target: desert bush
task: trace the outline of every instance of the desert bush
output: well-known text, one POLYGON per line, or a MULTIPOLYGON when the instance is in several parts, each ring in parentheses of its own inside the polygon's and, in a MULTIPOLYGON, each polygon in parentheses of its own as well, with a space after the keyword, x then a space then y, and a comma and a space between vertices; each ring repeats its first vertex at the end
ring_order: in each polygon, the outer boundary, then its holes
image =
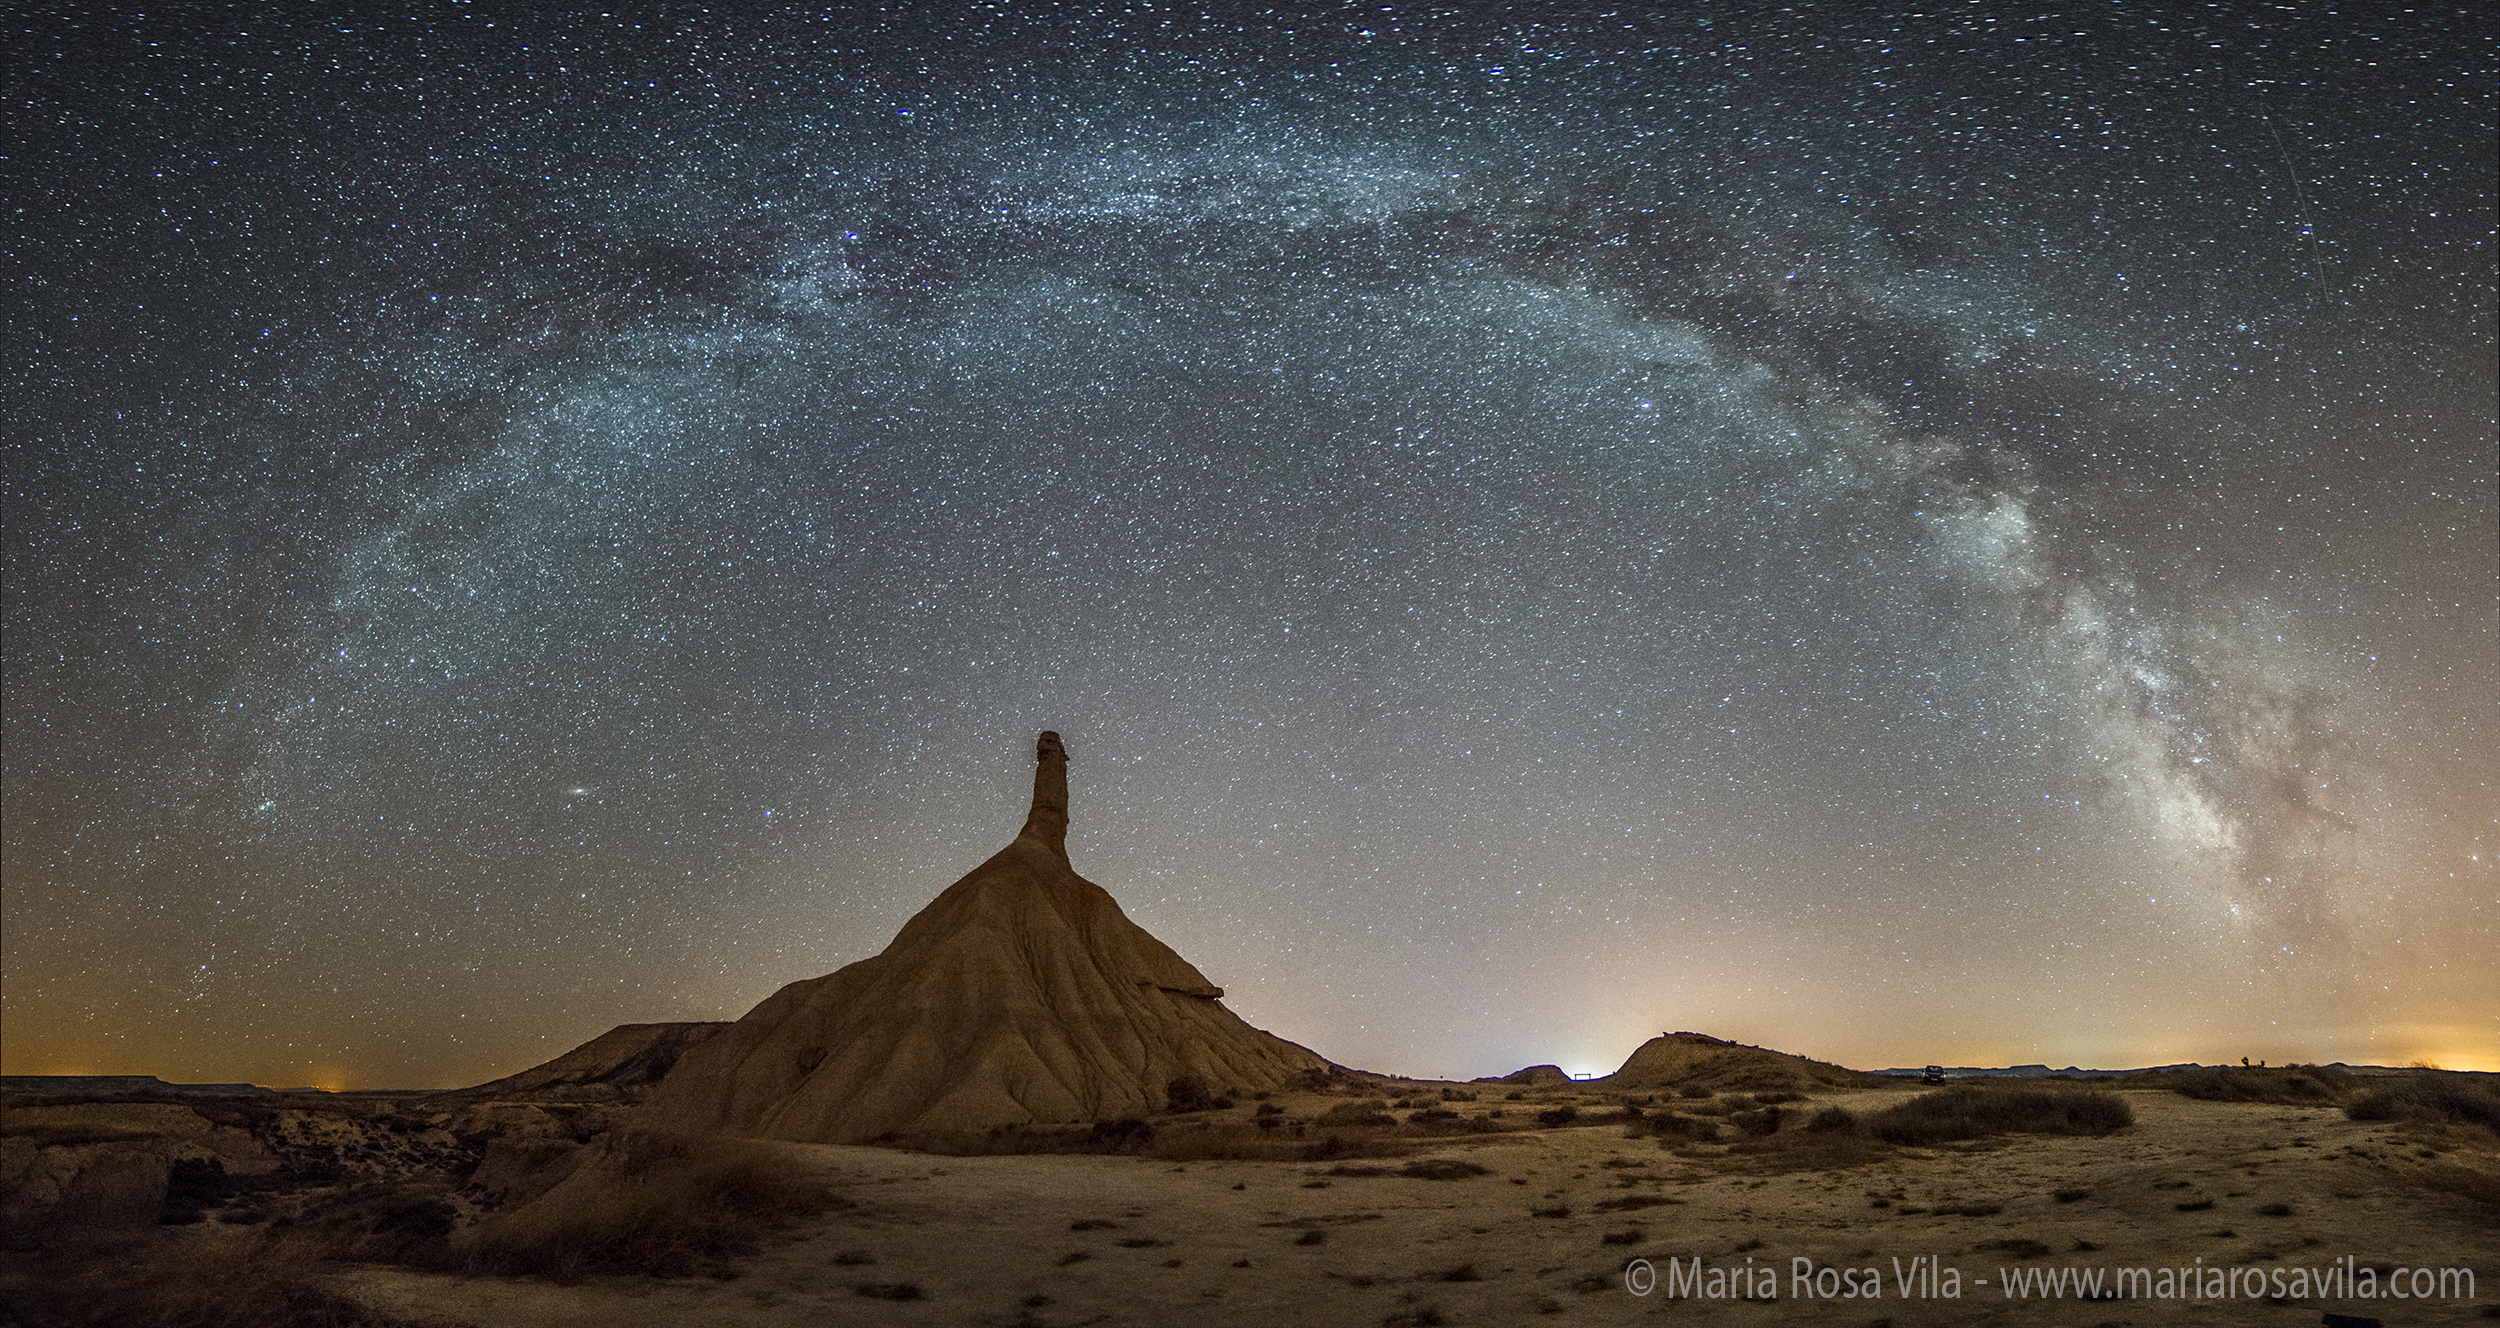
POLYGON ((324 1289, 317 1278, 327 1254, 317 1243, 297 1237, 214 1227, 176 1237, 156 1236, 115 1247, 44 1256, 12 1266, 0 1319, 12 1324, 92 1326, 96 1328, 413 1328, 406 1322, 324 1289))
POLYGON ((1167 1161, 1236 1160, 1317 1161, 1350 1158, 1395 1158, 1412 1151, 1415 1145, 1388 1131, 1365 1129, 1324 1132, 1318 1139, 1226 1124, 1197 1129, 1165 1131, 1140 1153, 1167 1161))
POLYGON ((1785 1114, 1781 1107, 1774 1105, 1748 1111, 1732 1112, 1728 1120, 1741 1132, 1750 1136, 1766 1136, 1776 1133, 1779 1129, 1785 1114))
POLYGON ((1827 1107, 1817 1113, 1807 1121, 1804 1127, 1807 1131, 1821 1133, 1854 1129, 1858 1123, 1857 1117, 1845 1109, 1837 1107, 1827 1107))
POLYGON ((1861 1127, 1820 1131, 1790 1130, 1767 1136, 1744 1139, 1730 1146, 1726 1158, 1727 1164, 1749 1172, 1832 1171, 1879 1161, 1893 1154, 1891 1146, 1868 1135, 1861 1127))
POLYGON ((2500 1174, 2451 1163, 2442 1163, 2425 1170, 2420 1181, 2426 1188, 2463 1198, 2482 1205, 2500 1208, 2500 1174))
POLYGON ((835 1202, 823 1185, 793 1174, 787 1158, 771 1146, 753 1141, 634 1133, 612 1137, 588 1163, 562 1184, 528 1204, 485 1219, 461 1235, 454 1247, 472 1272, 541 1275, 567 1281, 595 1271, 680 1276, 716 1268, 721 1261, 754 1252, 764 1234, 835 1202))
MULTIPOLYGON (((1219 1098, 1213 1088, 1203 1077, 1193 1074, 1185 1074, 1169 1079, 1166 1088, 1166 1111, 1173 1113, 1184 1113, 1216 1109, 1219 1098)), ((1230 1106, 1229 1099, 1223 1099, 1225 1105, 1230 1106)))
POLYGON ((1572 1125, 1580 1117, 1576 1106, 1565 1105, 1538 1112, 1535 1118, 1540 1125, 1551 1127, 1560 1127, 1572 1125))
POLYGON ((1410 1162, 1399 1170, 1398 1174, 1405 1177, 1432 1180, 1454 1180, 1489 1174, 1489 1169, 1477 1164, 1455 1159, 1437 1158, 1410 1162))
POLYGON ((367 1262, 392 1262, 428 1266, 443 1262, 446 1242, 458 1220, 458 1211, 449 1200, 447 1183, 441 1181, 370 1182, 314 1194, 270 1224, 271 1233, 313 1243, 325 1258, 367 1262))
POLYGON ((1685 1201, 1661 1195, 1634 1194, 1597 1202, 1592 1206, 1596 1211, 1607 1212, 1633 1211, 1658 1206, 1682 1205, 1685 1201))
POLYGON ((1317 1123, 1323 1127, 1390 1126, 1397 1124, 1395 1118, 1387 1115, 1387 1104, 1385 1100, 1375 1098, 1334 1106, 1317 1118, 1317 1123))
POLYGON ((2315 1067, 2248 1068, 2204 1067, 2131 1077, 2130 1084, 2143 1080, 2196 1100, 2303 1105, 2327 1104, 2343 1099, 2353 1080, 2346 1072, 2315 1067))
POLYGON ((1890 1143, 1920 1146, 1999 1133, 2105 1134, 2133 1124, 2133 1112, 2122 1100, 2108 1093, 1957 1085, 1889 1106, 1865 1119, 1865 1129, 1875 1137, 1890 1143))
POLYGON ((2473 1126, 2500 1134, 2500 1093, 2458 1074, 2436 1073, 2411 1076, 2365 1092, 2345 1105, 2345 1115, 2356 1121, 2408 1121, 2473 1126))
POLYGON ((1092 1144, 1107 1146, 1109 1150, 1122 1151, 1149 1143, 1157 1137, 1158 1131, 1154 1125, 1137 1117, 1123 1117, 1115 1120, 1096 1122, 1086 1132, 1087 1141, 1092 1144))
POLYGON ((1649 1113, 1626 1125, 1626 1137, 1654 1136, 1664 1139, 1706 1142, 1718 1138, 1720 1127, 1716 1121, 1669 1113, 1649 1113))

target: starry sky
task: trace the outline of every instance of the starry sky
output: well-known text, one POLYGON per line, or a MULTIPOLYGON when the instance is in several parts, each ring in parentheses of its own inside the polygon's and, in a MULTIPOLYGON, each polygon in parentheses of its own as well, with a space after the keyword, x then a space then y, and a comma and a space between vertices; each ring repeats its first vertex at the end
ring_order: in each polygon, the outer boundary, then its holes
POLYGON ((7 35, 5 1068, 337 1087, 454 1086, 522 1069, 620 1022, 735 1018, 779 985, 861 959, 1022 823, 1036 730, 1067 735, 1076 867, 1216 981, 1248 1020, 1357 1067, 1429 1076, 1612 1068, 1648 1035, 1686 1028, 1856 1065, 2332 1060, 2500 1069, 2500 632, 2495 632, 2492 25, 2460 5, 1339 5, 522 6, 59 7, 7 35))

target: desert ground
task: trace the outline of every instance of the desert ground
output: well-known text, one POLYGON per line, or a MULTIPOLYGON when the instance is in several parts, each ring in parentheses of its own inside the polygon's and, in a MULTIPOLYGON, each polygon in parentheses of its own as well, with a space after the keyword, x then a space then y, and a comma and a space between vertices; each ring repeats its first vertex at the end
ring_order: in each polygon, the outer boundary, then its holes
MULTIPOLYGON (((2500 1211, 2418 1186, 2413 1173, 2439 1156, 2418 1128, 2348 1120, 2337 1108, 2195 1101, 2164 1091, 2127 1091, 2136 1125, 2104 1138, 2016 1135, 1899 1153, 1839 1169, 1785 1169, 1711 1145, 1666 1147, 1608 1124, 1455 1139, 1411 1158, 1368 1162, 1166 1161, 1130 1156, 939 1156, 862 1146, 777 1145, 790 1164, 830 1181, 844 1206, 795 1226, 728 1276, 665 1280, 594 1276, 575 1284, 364 1267, 333 1274, 334 1287, 410 1323, 487 1328, 579 1328, 640 1322, 754 1328, 806 1325, 1347 1325, 1673 1322, 1703 1324, 2316 1324, 2323 1308, 2410 1326, 2500 1319, 2500 1211), (2346 1257, 2378 1268, 2474 1266, 2476 1300, 2072 1299, 2006 1295, 2006 1268, 2323 1266, 2346 1257), (1776 1300, 1631 1294, 1622 1273, 1631 1258, 1772 1270, 1776 1300), (1796 1283, 1796 1262, 1880 1273, 1879 1295, 1821 1299, 1796 1283), (1961 1273, 1961 1296, 1903 1292, 1896 1271, 1923 1257, 1961 1273), (1416 1157, 1466 1160, 1487 1173, 1440 1181, 1393 1174, 1416 1157)), ((1810 1105, 1870 1111, 1905 1096, 1899 1090, 1818 1094, 1810 1105)), ((1316 1116, 1329 1103, 1279 1098, 1287 1113, 1316 1116)), ((1537 1093, 1529 1107, 1571 1102, 1572 1093, 1537 1093)))

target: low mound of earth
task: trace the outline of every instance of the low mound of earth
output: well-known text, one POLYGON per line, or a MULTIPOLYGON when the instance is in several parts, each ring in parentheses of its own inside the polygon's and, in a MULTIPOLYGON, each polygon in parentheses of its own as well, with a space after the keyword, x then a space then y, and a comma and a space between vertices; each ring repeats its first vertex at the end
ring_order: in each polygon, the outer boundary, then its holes
MULTIPOLYGON (((2197 1101, 2166 1092, 2120 1090, 2138 1124, 2110 1137, 2008 1136, 1973 1145, 1901 1150, 1835 1169, 1763 1170, 1736 1145, 1664 1146, 1603 1124, 1446 1139, 1408 1160, 1463 1160, 1486 1172, 1312 1162, 1186 1161, 1136 1156, 934 1156, 871 1147, 782 1144, 791 1166, 832 1181, 846 1201, 740 1265, 735 1279, 594 1277, 576 1285, 362 1267, 327 1284, 413 1322, 531 1328, 648 1321, 759 1328, 836 1323, 1371 1328, 1384 1324, 1786 1324, 2055 1325, 2188 1322, 2256 1328, 2319 1322, 2324 1310, 2408 1324, 2488 1323, 2494 1210, 2420 1185, 2432 1144, 2446 1161, 2500 1172, 2490 1141, 2462 1145, 2417 1127, 2349 1121, 2334 1109, 2197 1101), (2346 1258, 2382 1269, 2481 1264, 2480 1301, 2221 1297, 2075 1305, 2073 1296, 2005 1295, 2004 1281, 2053 1270, 2216 1267, 2269 1270, 2328 1265, 2346 1258), (1629 1293, 1621 1273, 1630 1258, 1773 1272, 1776 1301, 1629 1293), (1806 1268, 1881 1277, 1879 1297, 1823 1298, 1793 1281, 1799 1259, 1806 1268), (1931 1261, 1960 1274, 1960 1296, 1903 1294, 1897 1272, 1931 1261)), ((1529 1089, 1524 1104, 1486 1094, 1454 1105, 1469 1113, 1572 1105, 1593 1119, 1621 1095, 1529 1089)), ((1315 1123, 1343 1095, 1292 1092, 1192 1119, 1248 1121, 1260 1105, 1315 1123)), ((1814 1094, 1814 1104, 1868 1115, 1915 1093, 1899 1086, 1814 1094)))
POLYGON ((1550 1064, 1541 1064, 1525 1067, 1507 1075, 1482 1078, 1472 1081, 1481 1084, 1500 1084, 1543 1087, 1568 1087, 1574 1083, 1570 1075, 1558 1066, 1550 1064))
POLYGON ((733 1026, 726 1021, 622 1024, 550 1061, 509 1076, 471 1087, 433 1095, 436 1100, 471 1099, 602 1102, 632 1102, 646 1097, 688 1051, 733 1026))
POLYGON ((1730 1042, 1695 1032, 1674 1032, 1651 1039, 1633 1052, 1615 1073, 1579 1085, 1590 1089, 1614 1092, 1645 1092, 1703 1088, 1715 1092, 1813 1091, 1839 1089, 1875 1089, 1891 1083, 1887 1078, 1764 1048, 1730 1042))
POLYGON ((726 1031, 690 1049, 641 1109, 641 1128, 827 1143, 863 1142, 905 1132, 975 1131, 997 1126, 1110 1120, 1152 1113, 1174 1099, 1267 1091, 1335 1067, 1311 1050, 1252 1027, 1221 1004, 1222 989, 1128 917, 1104 889, 1076 874, 1066 854, 1067 758, 1055 732, 1039 740, 1032 807, 1017 838, 914 915, 884 952, 825 976, 788 984, 726 1031))

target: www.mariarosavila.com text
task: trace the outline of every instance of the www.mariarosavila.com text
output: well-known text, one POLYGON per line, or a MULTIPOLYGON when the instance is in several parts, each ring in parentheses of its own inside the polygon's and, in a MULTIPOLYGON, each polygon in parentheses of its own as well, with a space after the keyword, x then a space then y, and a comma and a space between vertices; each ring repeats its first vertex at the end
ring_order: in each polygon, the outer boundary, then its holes
POLYGON ((1638 1297, 1661 1291, 1670 1298, 1725 1299, 1884 1299, 1961 1298, 1990 1287, 2007 1299, 2140 1299, 2441 1300, 2476 1300, 2476 1276, 2472 1267, 2411 1267, 2365 1264, 2350 1255, 2320 1264, 2208 1265, 2201 1258, 2180 1266, 2039 1266, 1994 1268, 1993 1278, 1967 1274, 1933 1256, 1891 1259, 1889 1286, 1882 1267, 1819 1265, 1805 1255, 1791 1258, 1784 1286, 1776 1263, 1748 1258, 1742 1264, 1710 1265, 1701 1258, 1632 1259, 1623 1270, 1625 1288, 1638 1297))

